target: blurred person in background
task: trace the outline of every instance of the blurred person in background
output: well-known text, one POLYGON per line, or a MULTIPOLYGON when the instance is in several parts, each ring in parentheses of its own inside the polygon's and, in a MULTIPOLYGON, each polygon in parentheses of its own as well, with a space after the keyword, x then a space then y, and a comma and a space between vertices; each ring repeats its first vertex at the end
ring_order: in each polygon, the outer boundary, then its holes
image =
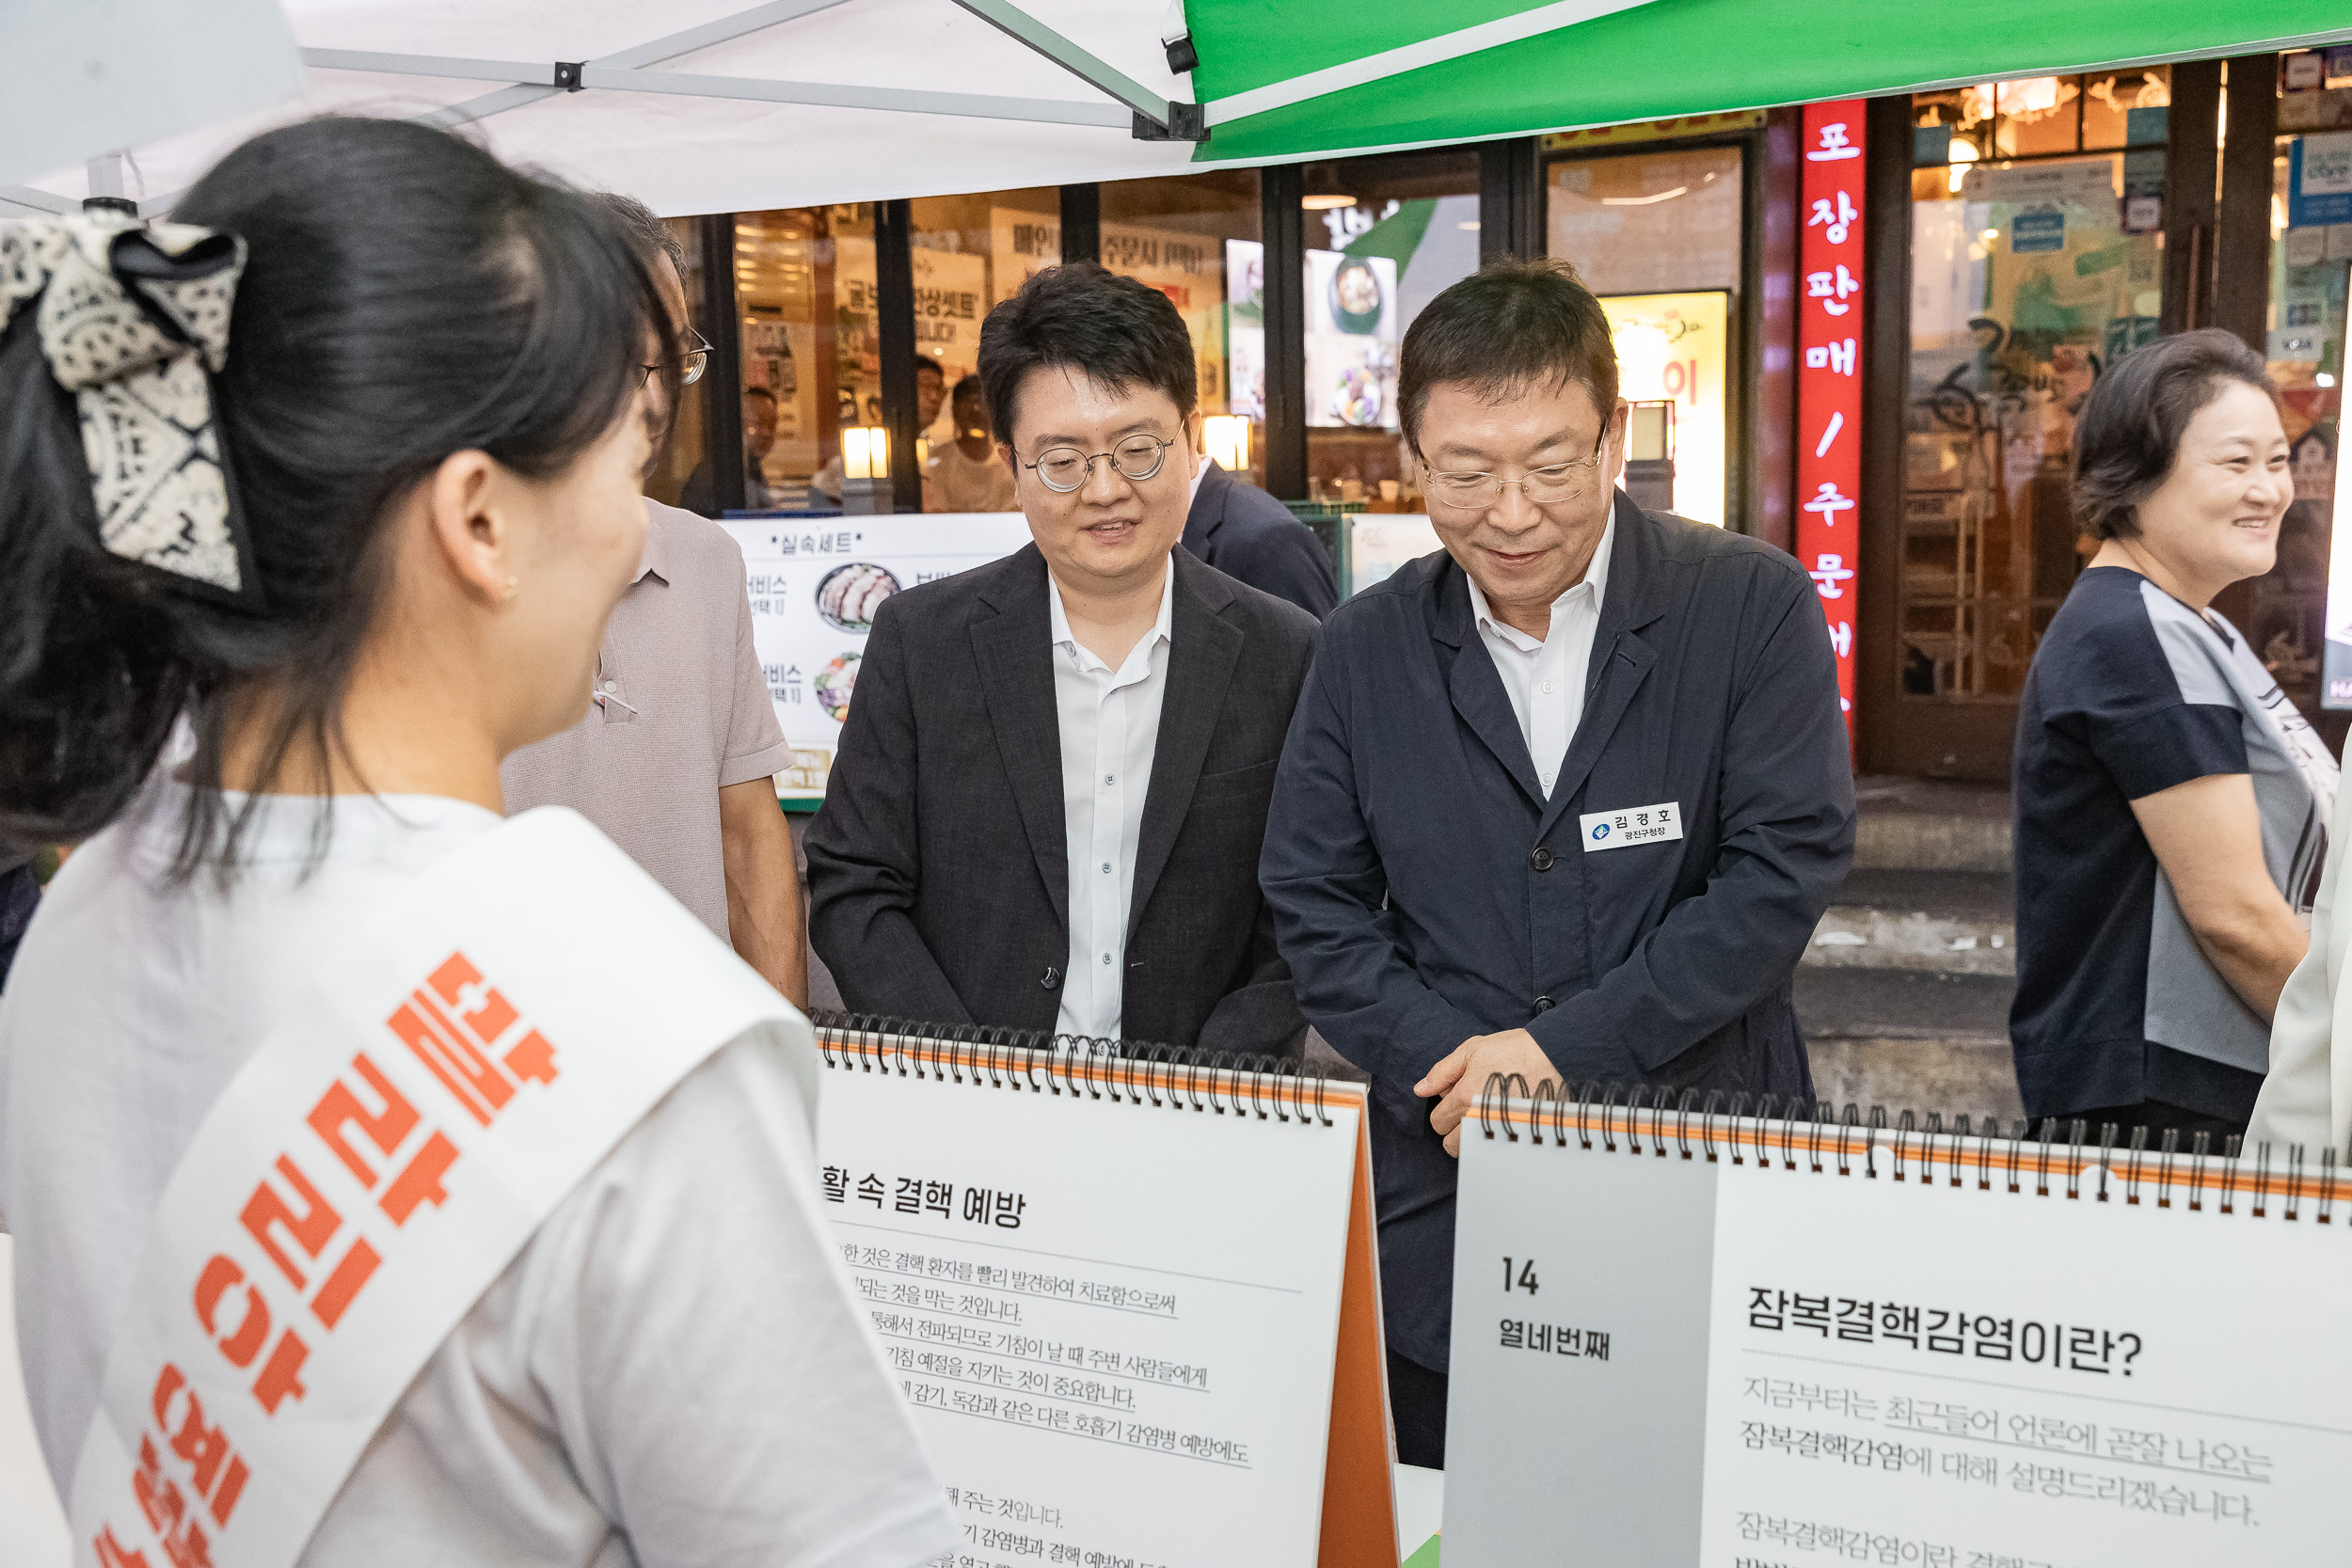
POLYGON ((1242 582, 1299 606, 1321 620, 1328 617, 1337 605, 1335 568, 1318 538, 1270 494, 1223 469, 1216 460, 1203 454, 1194 474, 1190 504, 1181 543, 1190 554, 1242 582))
MULTIPOLYGON (((776 502, 765 474, 764 460, 775 442, 778 425, 778 406, 773 393, 762 387, 745 388, 739 403, 744 448, 744 510, 756 512, 771 508, 776 502)), ((707 452, 680 489, 679 506, 705 518, 716 518, 723 511, 716 495, 710 458, 707 452)), ((676 262, 667 260, 675 236, 669 236, 662 247, 666 263, 675 270, 676 262)))
POLYGON ((0 228, 0 831, 10 843, 84 841, 43 897, 0 1008, 0 1225, 14 1235, 20 1355, 39 1441, 85 1544, 107 1542, 119 1560, 241 1560, 262 1540, 311 1565, 920 1563, 954 1543, 940 1492, 835 1256, 815 1172, 813 1036, 786 1004, 568 812, 502 823, 500 757, 577 721, 610 613, 644 560, 648 516, 638 486, 681 375, 675 311, 610 208, 508 169, 466 139, 409 121, 326 118, 266 133, 230 153, 152 230, 107 213, 0 228), (396 994, 421 974, 489 1051, 520 1034, 513 1008, 453 971, 453 931, 532 958, 516 996, 570 1022, 458 1070, 555 1113, 486 1118, 426 1050, 440 1036, 347 1014, 338 976, 396 994), (526 909, 545 922, 556 870, 661 950, 668 968, 498 926, 526 909), (75 428, 94 404, 127 421, 139 451, 178 451, 170 484, 128 493, 75 428), (651 1108, 604 1121, 635 1054, 651 1108), (351 1074, 364 1099, 291 1110, 351 1074), (582 1173, 535 1193, 504 1171, 582 1173), (184 765, 158 767, 181 724, 194 740, 184 765))
MULTIPOLYGON (((647 499, 644 558, 603 634, 587 717, 564 733, 510 754, 501 768, 508 814, 557 803, 581 812, 797 1006, 807 1005, 805 909, 792 843, 772 783, 790 758, 756 654, 741 550, 725 530, 695 514, 647 499)), ((691 335, 679 264, 683 250, 669 226, 634 199, 608 193, 596 196, 636 243, 683 343, 691 335)), ((774 399, 755 388, 743 395, 752 467, 774 440, 774 399), (764 438, 755 438, 754 409, 765 414, 764 438)), ((689 349, 684 379, 699 379, 704 351, 689 349)))
POLYGON ((2293 488, 2287 443, 2263 358, 2228 332, 2208 329, 2164 339, 2123 356, 2092 389, 2076 423, 2074 502, 2080 524, 2100 545, 2040 641, 2022 694, 2013 768, 2018 984, 2010 1024, 2021 1097, 2028 1118, 2084 1119, 2095 1140, 2102 1123, 2224 1136, 2245 1131, 2270 1060, 2271 1023, 2284 985, 2307 948, 2306 920, 2319 884, 2338 784, 2337 764, 2236 629, 2211 606, 2222 589, 2270 571, 2293 488))
POLYGON ((925 512, 959 514, 1016 511, 1013 476, 998 456, 992 437, 983 383, 976 373, 960 380, 952 393, 953 439, 932 444, 923 478, 923 502, 925 512))

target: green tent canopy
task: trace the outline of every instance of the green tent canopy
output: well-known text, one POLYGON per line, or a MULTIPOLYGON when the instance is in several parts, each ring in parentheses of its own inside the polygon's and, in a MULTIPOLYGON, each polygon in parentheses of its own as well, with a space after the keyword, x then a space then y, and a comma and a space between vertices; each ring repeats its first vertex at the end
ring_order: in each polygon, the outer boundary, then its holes
POLYGON ((1277 162, 1314 155, 1470 140, 2106 67, 2265 52, 2352 39, 2352 8, 2335 0, 1573 0, 1533 6, 1509 0, 1423 0, 1420 3, 1336 5, 1332 0, 1184 0, 1199 65, 1193 82, 1212 133, 1195 155, 1201 162, 1277 162))

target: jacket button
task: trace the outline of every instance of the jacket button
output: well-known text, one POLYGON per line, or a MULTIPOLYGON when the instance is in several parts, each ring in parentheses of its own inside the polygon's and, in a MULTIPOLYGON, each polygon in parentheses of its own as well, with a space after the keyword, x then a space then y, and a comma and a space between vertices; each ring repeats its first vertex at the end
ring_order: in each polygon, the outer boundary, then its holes
POLYGON ((1041 984, 1043 989, 1053 990, 1058 988, 1062 978, 1061 973, 1057 968, 1050 966, 1044 969, 1041 977, 1041 984))
POLYGON ((1549 995, 1536 997, 1534 1006, 1535 1012, 1540 1013, 1549 1010, 1554 1005, 1553 1001, 1549 995))
POLYGON ((1548 846, 1539 846, 1531 854, 1530 863, 1534 870, 1539 873, 1548 872, 1555 864, 1555 856, 1553 850, 1548 846))

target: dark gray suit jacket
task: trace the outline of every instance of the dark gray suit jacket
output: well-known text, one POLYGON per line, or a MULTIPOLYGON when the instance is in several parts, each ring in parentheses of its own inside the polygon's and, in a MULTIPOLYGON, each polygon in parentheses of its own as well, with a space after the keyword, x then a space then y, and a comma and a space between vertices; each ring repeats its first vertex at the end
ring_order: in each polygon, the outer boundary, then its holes
POLYGON ((1334 568, 1317 537, 1277 499, 1223 469, 1214 459, 1204 459, 1206 470, 1191 506, 1181 543, 1197 558, 1239 581, 1296 605, 1322 620, 1329 615, 1337 603, 1334 568))
POLYGON ((1374 1075, 1372 1133, 1389 1344, 1423 1367, 1447 1367, 1456 1169, 1410 1086, 1469 1037, 1524 1026, 1568 1081, 1614 1080, 1810 1100, 1813 1084, 1791 1001, 1792 971, 1852 856, 1855 801, 1833 653, 1815 584, 1793 560, 1760 542, 1639 507, 1618 494, 1613 556, 1592 650, 1583 712, 1549 798, 1474 617, 1463 571, 1439 551, 1352 598, 1329 622, 1285 752, 1264 846, 1261 876, 1307 1016, 1337 1051, 1374 1075), (1660 807, 1679 818, 1678 837, 1658 835, 1660 807))
MULTIPOLYGON (((867 645, 824 803, 806 834, 812 939, 851 1009, 950 1024, 968 1022, 1051 1031, 1068 954, 1066 832, 1045 563, 1033 545, 1003 561, 899 593, 882 601, 867 645)), ((1295 1053, 1305 1028, 1257 881, 1258 856, 1283 737, 1313 650, 1318 626, 1307 613, 1233 580, 1177 550, 1166 690, 1143 815, 1128 926, 1121 1033, 1131 1039, 1247 1053, 1295 1053)))

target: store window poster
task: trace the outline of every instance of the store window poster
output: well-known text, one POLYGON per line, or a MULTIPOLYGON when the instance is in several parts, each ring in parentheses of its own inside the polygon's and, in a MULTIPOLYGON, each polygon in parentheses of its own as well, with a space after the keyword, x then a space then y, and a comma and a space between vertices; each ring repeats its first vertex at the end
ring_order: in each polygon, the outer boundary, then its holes
POLYGON ((1629 402, 1671 402, 1675 409, 1674 512, 1719 527, 1725 522, 1727 431, 1726 404, 1729 293, 1725 290, 1691 293, 1601 296, 1600 303, 1609 319, 1619 365, 1619 395, 1629 402))
POLYGON ((2298 136, 2289 145, 2288 223, 2296 228, 2352 221, 2352 133, 2298 136))
POLYGON ((1311 427, 1401 428, 1397 408, 1398 351, 1401 336, 1396 261, 1388 256, 1351 256, 1340 251, 1308 250, 1305 257, 1307 423, 1311 427))
POLYGON ((1226 289, 1226 338, 1229 360, 1227 412, 1262 421, 1265 417, 1263 295, 1264 270, 1263 243, 1255 241, 1229 240, 1225 242, 1226 289))

